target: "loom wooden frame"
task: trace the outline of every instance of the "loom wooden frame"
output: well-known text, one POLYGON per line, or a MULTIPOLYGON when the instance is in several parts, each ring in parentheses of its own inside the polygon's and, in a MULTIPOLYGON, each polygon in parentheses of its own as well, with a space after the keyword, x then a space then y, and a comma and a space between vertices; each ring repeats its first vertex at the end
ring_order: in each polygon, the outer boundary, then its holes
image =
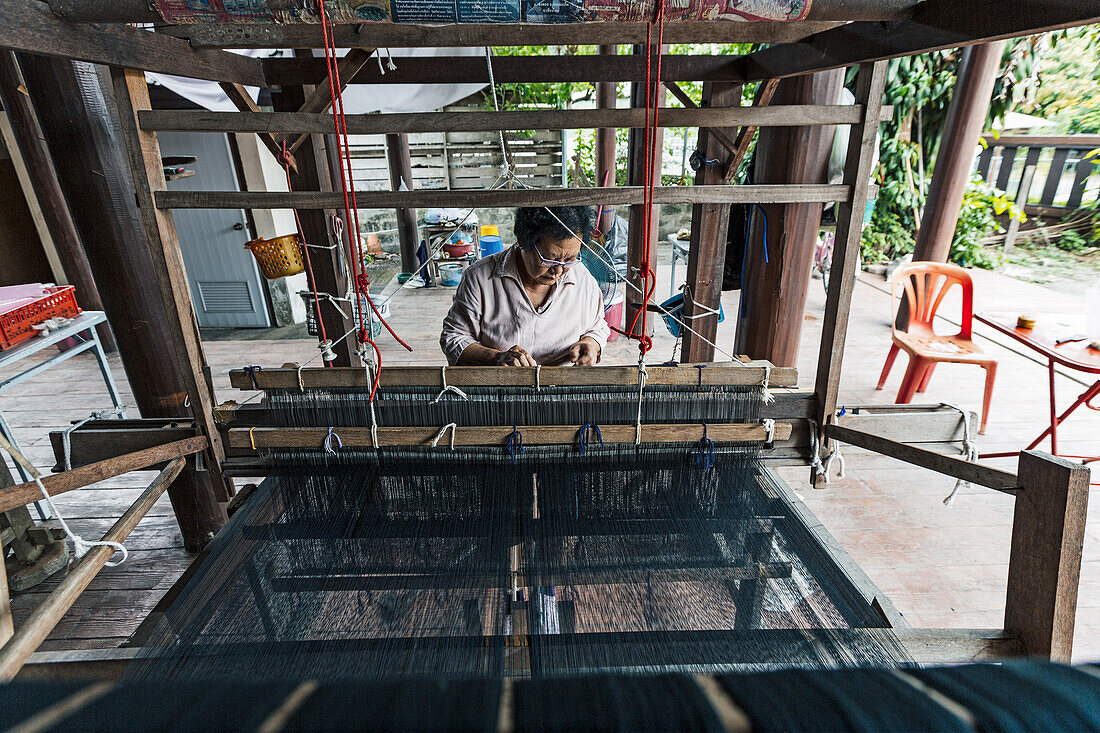
MULTIPOLYGON (((993 13, 976 12, 955 0, 927 0, 900 20, 889 22, 762 24, 670 23, 665 37, 668 42, 750 40, 779 42, 768 49, 731 60, 733 68, 715 72, 705 61, 696 66, 702 79, 706 68, 732 82, 771 79, 860 63, 858 102, 854 127, 843 187, 747 187, 734 193, 699 187, 698 202, 840 200, 835 276, 830 287, 816 391, 816 423, 824 425, 835 409, 863 202, 868 199, 870 155, 880 114, 884 59, 1100 21, 1100 1, 1013 0, 993 13)), ((166 189, 143 73, 150 70, 208 78, 231 84, 266 84, 264 64, 223 51, 237 46, 320 47, 319 29, 299 26, 174 27, 150 34, 103 26, 94 27, 59 19, 31 0, 13 0, 4 4, 0 47, 112 64, 116 97, 144 225, 157 266, 157 283, 174 328, 172 335, 210 470, 220 472, 225 459, 221 432, 214 417, 213 391, 195 320, 169 205, 231 206, 300 204, 323 207, 335 204, 331 194, 305 192, 302 198, 275 196, 238 199, 229 194, 173 197, 166 189), (42 28, 66 41, 48 50, 40 46, 42 28)), ((925 648, 961 652, 943 656, 972 658, 998 648, 1069 659, 1089 479, 1085 469, 1036 452, 1023 453, 1014 488, 1017 499, 1007 595, 1006 633, 966 631, 925 632, 925 648)), ((601 43, 642 42, 644 24, 601 24, 595 27, 530 26, 430 27, 394 25, 338 27, 337 45, 360 48, 387 46, 577 43, 597 34, 601 43)), ((1007 476, 963 467, 930 450, 899 448, 894 440, 837 427, 825 436, 852 441, 927 468, 992 484, 1012 483, 1007 476)), ((703 122, 739 120, 746 124, 778 124, 783 111, 684 111, 682 118, 703 122)), ((564 191, 526 197, 529 203, 570 202, 577 195, 564 191)), ((414 203, 413 195, 397 194, 366 201, 366 205, 391 206, 414 203)), ((6 589, 0 584, 0 640, 10 625, 6 589)), ((316 120, 279 116, 279 134, 292 133, 290 122, 316 124, 316 120)), ((597 116, 597 124, 630 123, 631 113, 597 116)), ((422 117, 409 124, 444 126, 443 119, 422 117)), ((638 196, 630 192, 604 195, 631 204, 638 196)), ((553 124, 576 124, 575 116, 558 116, 553 124)), ((663 191, 658 201, 679 199, 663 191)), ((79 483, 73 471, 62 482, 79 483)), ((183 457, 176 456, 168 467, 179 467, 183 457)))

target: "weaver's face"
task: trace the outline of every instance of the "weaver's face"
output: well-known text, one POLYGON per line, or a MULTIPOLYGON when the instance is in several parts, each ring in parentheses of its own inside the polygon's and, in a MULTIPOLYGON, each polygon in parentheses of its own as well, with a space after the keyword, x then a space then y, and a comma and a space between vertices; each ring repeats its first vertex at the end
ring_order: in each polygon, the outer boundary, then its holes
POLYGON ((579 236, 559 240, 544 236, 534 247, 524 250, 525 263, 532 279, 541 285, 551 285, 557 282, 567 271, 578 264, 582 245, 579 236))

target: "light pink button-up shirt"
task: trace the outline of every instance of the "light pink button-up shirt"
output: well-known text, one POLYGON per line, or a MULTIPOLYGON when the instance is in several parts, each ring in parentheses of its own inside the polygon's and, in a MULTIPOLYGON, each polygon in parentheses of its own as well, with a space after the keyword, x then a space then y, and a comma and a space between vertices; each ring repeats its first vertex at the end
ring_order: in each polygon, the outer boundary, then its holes
POLYGON ((534 307, 524 288, 515 260, 519 248, 513 247, 478 261, 466 270, 456 291, 453 303, 444 321, 440 344, 451 365, 456 364, 464 350, 474 343, 502 351, 517 345, 525 349, 537 363, 546 365, 569 364, 568 349, 586 335, 598 342, 602 351, 610 332, 603 318, 603 300, 600 288, 584 265, 573 266, 563 274, 540 309, 534 307))

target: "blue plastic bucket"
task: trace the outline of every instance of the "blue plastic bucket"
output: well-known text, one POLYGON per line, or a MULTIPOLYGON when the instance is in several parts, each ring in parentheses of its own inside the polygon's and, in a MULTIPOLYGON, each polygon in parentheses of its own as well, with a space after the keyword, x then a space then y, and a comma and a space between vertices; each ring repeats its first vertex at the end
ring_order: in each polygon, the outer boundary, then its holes
POLYGON ((460 283, 463 273, 463 266, 459 263, 442 263, 438 267, 441 283, 444 286, 456 286, 460 283))
POLYGON ((502 238, 496 235, 486 235, 480 237, 480 255, 482 258, 500 252, 504 250, 504 246, 502 238))

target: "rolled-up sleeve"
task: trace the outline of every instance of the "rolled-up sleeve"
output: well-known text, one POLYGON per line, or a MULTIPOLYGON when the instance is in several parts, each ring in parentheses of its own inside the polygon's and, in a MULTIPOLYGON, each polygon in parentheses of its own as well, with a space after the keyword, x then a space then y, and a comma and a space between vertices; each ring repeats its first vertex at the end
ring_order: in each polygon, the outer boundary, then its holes
POLYGON ((450 365, 456 365, 462 353, 472 344, 478 342, 481 334, 481 324, 483 308, 483 299, 478 279, 474 277, 463 277, 456 290, 453 302, 443 323, 440 345, 450 365))
POLYGON ((592 281, 585 302, 587 307, 586 318, 588 324, 581 338, 590 337, 599 344, 601 352, 605 349, 610 333, 609 327, 604 317, 604 313, 602 293, 597 285, 592 281))

